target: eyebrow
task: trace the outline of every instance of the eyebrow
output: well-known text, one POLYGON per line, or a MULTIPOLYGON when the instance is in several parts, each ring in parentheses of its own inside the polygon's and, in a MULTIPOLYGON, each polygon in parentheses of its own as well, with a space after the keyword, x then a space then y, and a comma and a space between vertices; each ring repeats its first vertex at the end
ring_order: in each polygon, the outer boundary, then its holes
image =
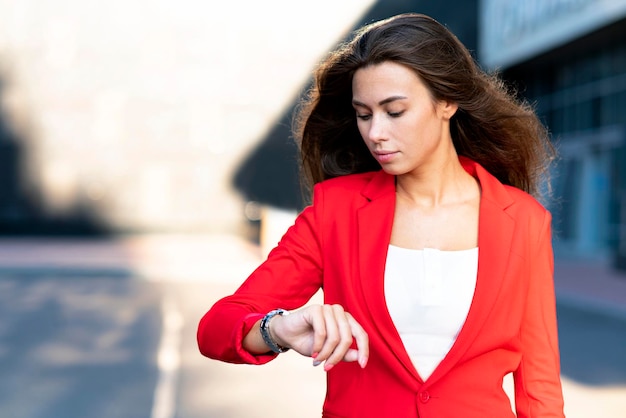
MULTIPOLYGON (((378 105, 381 106, 392 102, 397 100, 408 99, 406 98, 408 97, 396 95, 398 96, 392 96, 382 100, 382 101, 378 102, 378 105)), ((359 106, 362 107, 368 107, 367 105, 357 100, 352 100, 353 105, 359 106)))

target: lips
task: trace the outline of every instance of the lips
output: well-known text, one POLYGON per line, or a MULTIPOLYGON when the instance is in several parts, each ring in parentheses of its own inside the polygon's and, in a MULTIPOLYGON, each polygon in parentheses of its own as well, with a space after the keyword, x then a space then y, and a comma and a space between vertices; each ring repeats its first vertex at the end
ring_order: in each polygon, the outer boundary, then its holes
POLYGON ((396 151, 374 151, 373 154, 374 158, 381 163, 389 162, 397 153, 396 151))

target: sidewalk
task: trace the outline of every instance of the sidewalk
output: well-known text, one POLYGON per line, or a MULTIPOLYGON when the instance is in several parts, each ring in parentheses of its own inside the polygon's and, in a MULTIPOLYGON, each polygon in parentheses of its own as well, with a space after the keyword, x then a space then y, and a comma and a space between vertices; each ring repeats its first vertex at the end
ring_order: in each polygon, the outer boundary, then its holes
POLYGON ((260 259, 260 250, 257 246, 239 237, 232 235, 155 234, 107 238, 0 238, 0 276, 4 271, 29 275, 52 271, 83 275, 104 274, 118 276, 133 276, 149 280, 230 282, 243 280, 258 264, 260 259))
POLYGON ((618 271, 598 262, 569 260, 556 258, 555 263, 555 284, 557 296, 557 303, 562 304, 573 305, 582 308, 599 312, 626 320, 626 272, 618 271))
MULTIPOLYGON (((0 239, 0 289, 11 289, 22 285, 20 294, 24 300, 46 300, 39 305, 38 318, 50 315, 50 307, 63 310, 62 327, 56 327, 43 335, 33 335, 38 344, 20 344, 34 328, 25 328, 9 350, 3 345, 3 361, 9 364, 36 356, 34 372, 19 370, 14 372, 29 389, 16 391, 9 406, 21 411, 28 408, 42 383, 38 364, 49 360, 48 350, 34 350, 33 345, 48 347, 49 341, 65 343, 68 358, 74 358, 73 345, 65 338, 85 322, 83 317, 74 315, 65 306, 69 300, 82 306, 95 301, 108 312, 119 312, 122 332, 134 323, 132 313, 142 295, 111 294, 111 289, 140 288, 160 295, 148 309, 162 315, 150 318, 161 322, 161 329, 154 327, 140 342, 150 348, 129 345, 134 339, 120 331, 114 340, 129 360, 127 371, 137 362, 152 367, 149 371, 134 377, 141 385, 142 392, 155 390, 151 405, 120 389, 117 377, 95 376, 93 384, 113 387, 120 399, 112 397, 106 402, 118 412, 94 411, 96 418, 148 416, 154 418, 259 418, 269 416, 312 418, 320 416, 325 387, 325 375, 322 369, 312 367, 310 359, 291 353, 263 368, 212 361, 200 355, 195 340, 198 320, 216 300, 234 291, 261 261, 261 249, 242 238, 228 235, 207 236, 183 234, 133 236, 108 239, 64 239, 46 238, 0 239), (281 391, 259 391, 259 381, 268 387, 281 387, 281 391), (142 415, 133 413, 143 407, 142 415), (108 284, 103 289, 97 283, 108 284)), ((91 386, 75 386, 65 394, 49 390, 45 400, 35 402, 41 408, 58 408, 67 414, 52 412, 52 416, 79 417, 74 406, 81 399, 92 399, 99 395, 91 386)), ((14 330, 33 316, 32 311, 21 309, 21 300, 4 310, 13 317, 14 330)), ((104 344, 103 352, 111 343, 98 327, 92 327, 77 337, 104 344)), ((64 372, 72 382, 81 381, 80 368, 65 368, 64 372)), ((30 418, 41 416, 34 413, 15 413, 11 416, 30 418)), ((6 335, 7 324, 3 323, 1 338, 6 335)), ((8 409, 0 398, 0 410, 8 409)), ((65 388, 68 382, 60 382, 58 386, 65 388)), ((90 311, 89 318, 96 316, 90 311)))
MULTIPOLYGON (((180 387, 172 389, 180 395, 178 406, 180 414, 188 418, 233 416, 255 418, 261 411, 292 416, 305 405, 310 409, 308 417, 318 416, 324 394, 324 374, 311 366, 307 358, 289 355, 262 368, 236 366, 208 360, 200 356, 194 343, 195 324, 204 311, 214 300, 233 291, 262 260, 264 252, 260 246, 232 235, 146 235, 100 239, 0 238, 0 276, 35 278, 51 275, 74 277, 111 277, 134 278, 157 282, 169 300, 173 299, 185 320, 182 334, 180 387), (283 385, 285 381, 298 382, 282 390, 279 400, 257 390, 259 379, 270 387, 283 385), (249 401, 240 403, 238 396, 249 401)), ((595 263, 557 259, 554 272, 558 304, 613 316, 620 324, 626 321, 626 275, 595 263)), ((593 386, 563 377, 563 386, 568 418, 599 416, 610 418, 622 417, 626 407, 626 389, 623 385, 593 386), (600 405, 603 412, 598 416, 600 405)))

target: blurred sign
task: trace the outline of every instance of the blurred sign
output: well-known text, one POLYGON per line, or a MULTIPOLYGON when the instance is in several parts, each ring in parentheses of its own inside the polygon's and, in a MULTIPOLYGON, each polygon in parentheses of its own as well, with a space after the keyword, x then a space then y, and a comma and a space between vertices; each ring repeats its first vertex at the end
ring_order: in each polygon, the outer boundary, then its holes
POLYGON ((481 0, 479 14, 480 22, 479 36, 480 48, 480 58, 483 65, 488 68, 501 68, 510 66, 556 47, 618 20, 626 16, 626 0, 481 0))

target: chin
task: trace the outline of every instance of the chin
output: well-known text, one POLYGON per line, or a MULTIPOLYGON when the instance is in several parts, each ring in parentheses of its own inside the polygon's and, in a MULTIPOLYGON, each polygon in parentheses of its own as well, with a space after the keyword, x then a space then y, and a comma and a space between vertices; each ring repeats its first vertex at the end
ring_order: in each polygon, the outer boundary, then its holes
POLYGON ((391 165, 388 166, 382 166, 382 170, 388 174, 396 176, 400 175, 405 174, 409 171, 403 170, 397 167, 394 167, 391 165))

